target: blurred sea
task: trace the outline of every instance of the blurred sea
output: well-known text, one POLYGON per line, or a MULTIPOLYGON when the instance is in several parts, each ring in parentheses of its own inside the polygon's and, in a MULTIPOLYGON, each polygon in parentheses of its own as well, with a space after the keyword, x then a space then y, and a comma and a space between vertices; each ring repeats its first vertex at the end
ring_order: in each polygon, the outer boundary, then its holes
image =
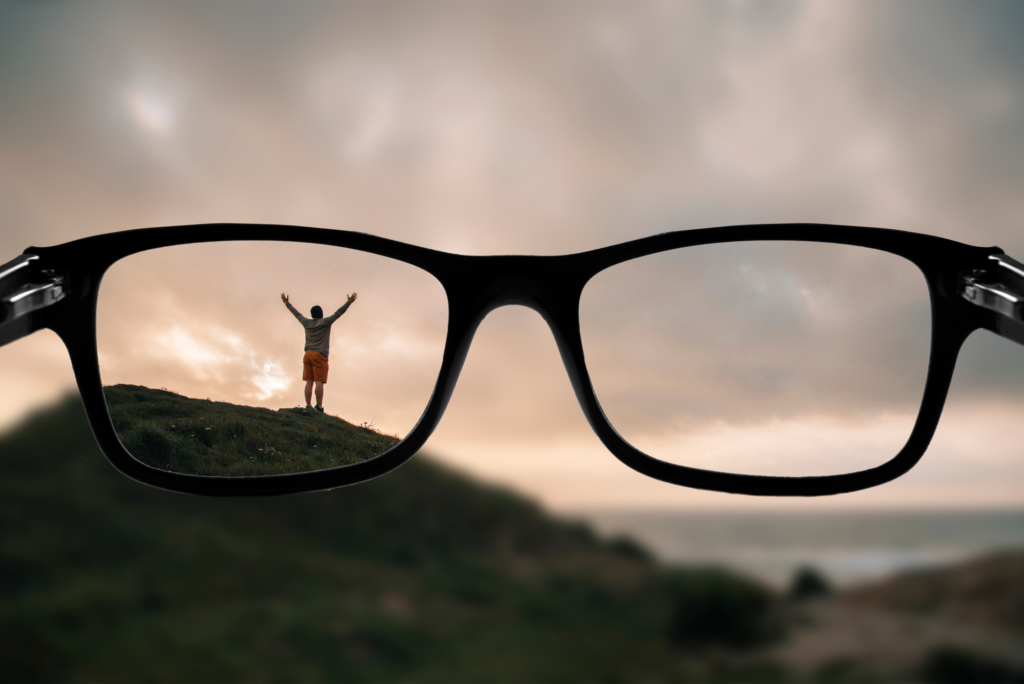
POLYGON ((789 513, 591 511, 582 516, 604 536, 628 535, 635 538, 665 562, 692 565, 723 565, 784 588, 797 568, 809 565, 824 573, 833 584, 840 587, 887 576, 905 570, 944 566, 999 549, 1024 548, 1024 510, 1005 511, 928 511, 789 513))

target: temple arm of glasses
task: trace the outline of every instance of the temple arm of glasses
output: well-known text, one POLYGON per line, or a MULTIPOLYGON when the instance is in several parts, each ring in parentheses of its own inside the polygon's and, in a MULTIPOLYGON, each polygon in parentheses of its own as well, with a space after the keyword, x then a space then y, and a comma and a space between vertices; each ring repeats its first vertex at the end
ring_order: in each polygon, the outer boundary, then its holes
POLYGON ((990 255, 987 267, 972 271, 962 276, 960 286, 961 295, 970 302, 994 313, 988 317, 987 328, 1011 340, 1024 344, 1024 264, 1002 254, 990 255))
POLYGON ((65 276, 43 268, 37 255, 24 254, 0 267, 0 346, 30 334, 40 327, 35 313, 56 303, 67 295, 67 281, 65 276))

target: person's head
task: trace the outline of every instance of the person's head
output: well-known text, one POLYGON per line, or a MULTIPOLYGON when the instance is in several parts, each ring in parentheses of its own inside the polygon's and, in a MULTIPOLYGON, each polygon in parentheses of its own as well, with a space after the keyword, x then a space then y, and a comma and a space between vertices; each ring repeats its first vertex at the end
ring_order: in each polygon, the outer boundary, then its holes
POLYGON ((311 317, 315 319, 323 319, 323 311, 321 307, 316 305, 311 308, 311 317))

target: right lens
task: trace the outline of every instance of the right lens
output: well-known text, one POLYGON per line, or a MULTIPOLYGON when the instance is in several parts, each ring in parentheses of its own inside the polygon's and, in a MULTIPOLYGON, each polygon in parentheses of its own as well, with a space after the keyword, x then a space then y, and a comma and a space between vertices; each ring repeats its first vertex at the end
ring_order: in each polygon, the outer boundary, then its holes
POLYGON ((98 297, 97 334, 100 368, 111 418, 124 446, 135 458, 151 466, 177 473, 234 477, 293 473, 335 467, 370 459, 392 447, 412 429, 427 405, 440 368, 447 328, 447 297, 441 284, 427 272, 403 262, 360 251, 331 246, 280 242, 220 242, 167 247, 132 255, 113 264, 103 278, 98 297), (324 378, 323 413, 305 407, 306 373, 312 381, 312 404, 316 404, 316 381, 324 378), (326 325, 354 291, 359 297, 340 318, 326 325), (299 322, 280 299, 284 292, 307 323, 299 322), (321 306, 324 318, 310 330, 313 305, 321 306), (323 352, 306 353, 310 341, 323 352))
POLYGON ((883 251, 825 243, 754 241, 696 246, 663 252, 615 265, 596 275, 586 286, 580 304, 581 329, 587 367, 601 407, 616 430, 635 448, 664 461, 716 471, 771 476, 839 475, 880 465, 895 456, 906 442, 915 423, 924 388, 930 349, 930 304, 925 277, 913 263, 883 251))

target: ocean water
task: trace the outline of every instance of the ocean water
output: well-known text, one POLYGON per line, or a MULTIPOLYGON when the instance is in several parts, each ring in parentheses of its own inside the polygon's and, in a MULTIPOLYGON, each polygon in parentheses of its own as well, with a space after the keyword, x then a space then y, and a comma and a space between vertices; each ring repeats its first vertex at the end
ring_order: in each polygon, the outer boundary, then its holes
POLYGON ((944 566, 1001 549, 1024 549, 1024 510, 1012 511, 958 511, 783 513, 592 511, 582 516, 604 536, 629 535, 667 563, 691 565, 717 565, 732 568, 778 587, 786 587, 799 567, 811 566, 823 573, 835 585, 841 587, 876 579, 905 570, 944 566))

